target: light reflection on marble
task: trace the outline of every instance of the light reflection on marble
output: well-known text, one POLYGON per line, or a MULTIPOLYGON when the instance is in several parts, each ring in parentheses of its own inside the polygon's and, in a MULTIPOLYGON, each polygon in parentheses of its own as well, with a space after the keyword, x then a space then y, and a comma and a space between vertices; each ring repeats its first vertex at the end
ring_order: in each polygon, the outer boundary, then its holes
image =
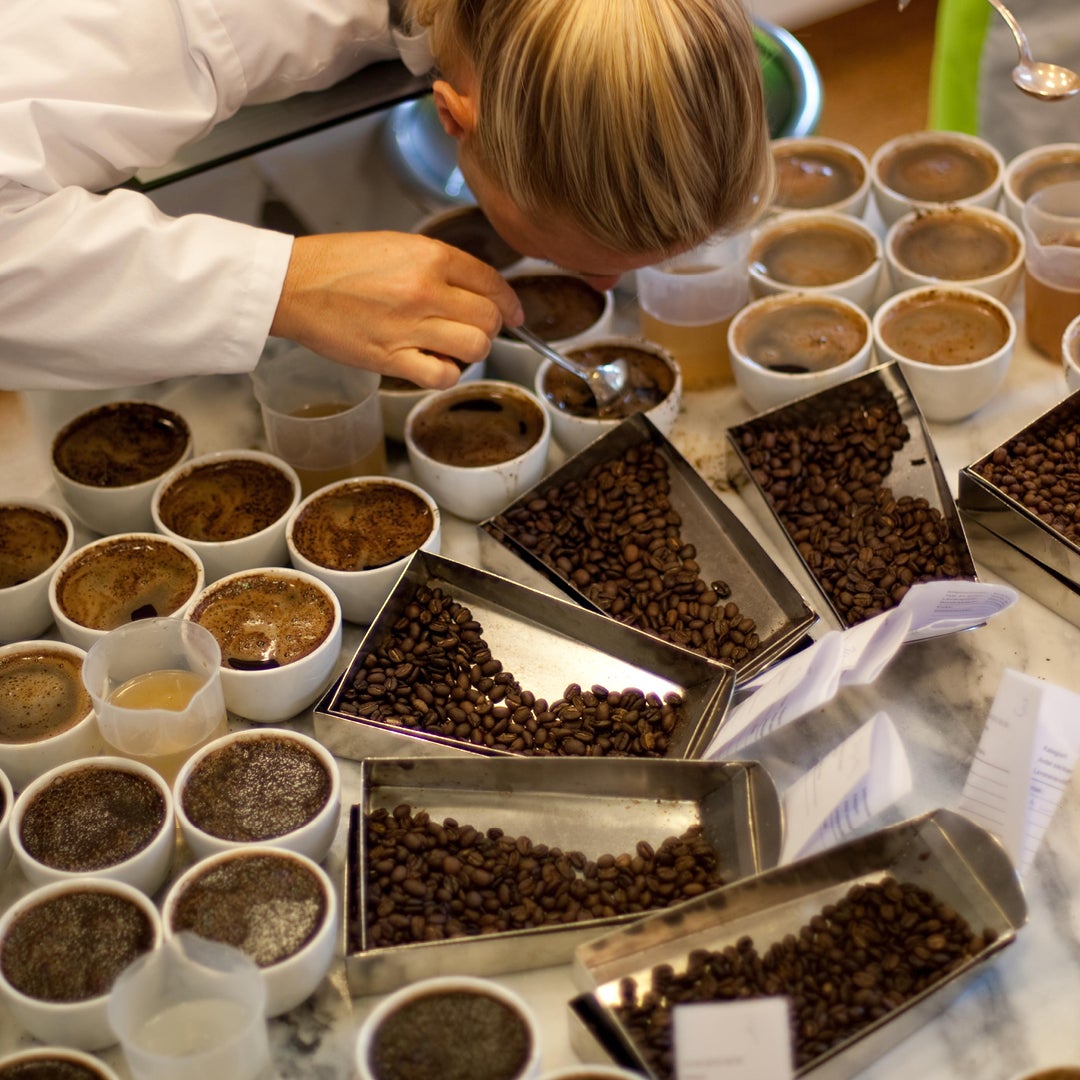
MULTIPOLYGON (((882 825, 956 802, 1003 670, 1009 666, 1080 692, 1080 630, 1024 595, 1014 607, 979 630, 906 647, 873 687, 851 689, 801 723, 750 748, 782 789, 880 709, 890 713, 909 752, 916 781, 913 793, 873 824, 882 825)), ((1005 1080, 1040 1065, 1080 1060, 1080 905, 1075 898, 1080 889, 1080 809, 1075 780, 1066 792, 1027 882, 1030 924, 947 1011, 861 1074, 864 1080, 898 1080, 916 1075, 928 1080, 958 1076, 1005 1080)), ((175 380, 123 394, 32 393, 0 402, 19 422, 0 424, 0 499, 21 496, 56 499, 48 471, 48 439, 64 420, 100 400, 130 396, 160 400, 183 413, 194 429, 196 452, 262 444, 259 420, 246 376, 175 380)), ((346 1080, 354 1075, 352 1060, 356 1031, 375 1001, 367 997, 349 998, 341 958, 313 1000, 270 1024, 275 1067, 281 1080, 346 1080)), ((930 427, 937 454, 955 492, 957 473, 1066 395, 1060 368, 1020 347, 1003 392, 974 418, 956 425, 930 427)), ((722 430, 751 415, 732 388, 689 396, 672 440, 745 521, 754 522, 737 497, 725 490, 722 430)), ((549 1070, 578 1060, 568 1042, 566 1002, 576 993, 568 965, 499 978, 531 1000, 544 1022, 543 1066, 549 1070)), ((475 562, 478 549, 474 527, 447 517, 444 552, 465 562, 475 562)), ((0 1006, 0 1053, 32 1044, 0 1006)), ((5 907, 29 888, 13 865, 0 883, 0 907, 5 907)), ((345 819, 326 866, 335 882, 344 882, 345 819)), ((358 766, 346 760, 342 766, 345 806, 356 801, 358 766)), ((361 628, 351 627, 340 659, 343 667, 360 638, 361 628)), ((126 1076, 118 1050, 101 1055, 126 1076)), ((294 724, 311 733, 310 714, 294 724)), ((401 457, 392 458, 395 471, 406 471, 401 457)), ((770 550, 783 566, 784 553, 770 550)))

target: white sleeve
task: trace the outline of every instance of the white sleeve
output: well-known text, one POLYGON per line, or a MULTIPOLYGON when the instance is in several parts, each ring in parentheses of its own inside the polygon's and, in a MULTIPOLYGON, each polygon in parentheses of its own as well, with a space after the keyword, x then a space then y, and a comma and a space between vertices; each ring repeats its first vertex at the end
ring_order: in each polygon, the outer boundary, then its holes
POLYGON ((259 358, 277 303, 293 240, 286 235, 199 215, 170 219, 134 190, 113 190, 141 167, 166 163, 178 150, 250 101, 266 101, 331 84, 368 62, 397 55, 384 0, 24 0, 6 0, 0 52, 0 389, 125 386, 188 373, 250 370, 259 358))

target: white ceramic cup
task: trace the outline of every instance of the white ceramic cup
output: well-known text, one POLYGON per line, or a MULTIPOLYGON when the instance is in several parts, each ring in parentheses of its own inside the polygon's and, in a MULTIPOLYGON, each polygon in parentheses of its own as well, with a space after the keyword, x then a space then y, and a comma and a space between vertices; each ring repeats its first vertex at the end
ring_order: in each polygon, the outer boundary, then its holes
MULTIPOLYGON (((549 413, 554 440, 569 454, 575 454, 597 438, 617 426, 625 417, 602 418, 598 416, 580 416, 559 406, 550 394, 548 381, 555 368, 551 360, 543 360, 537 372, 534 389, 536 395, 549 413)), ((658 358, 668 370, 671 380, 671 388, 661 400, 644 413, 663 435, 669 436, 678 417, 682 399, 682 376, 677 363, 660 345, 638 339, 604 337, 589 343, 592 348, 611 346, 646 352, 658 358)), ((580 350, 570 349, 567 354, 573 359, 580 350)))
POLYGON ((1005 213, 1018 226, 1022 226, 1022 212, 1024 203, 1035 192, 1050 184, 1080 179, 1080 142, 1062 142, 1032 147, 1018 154, 1008 162, 1004 177, 1002 199, 1005 213))
MULTIPOLYGON (((614 296, 610 290, 600 294, 576 275, 544 263, 524 263, 516 265, 507 278, 511 286, 533 278, 561 280, 595 298, 600 309, 598 317, 569 334, 551 338, 548 332, 528 318, 529 307, 526 303, 527 326, 558 350, 564 350, 582 342, 610 332, 614 314, 614 296)), ((500 332, 493 340, 488 360, 487 377, 512 382, 531 390, 542 357, 527 344, 500 332)))
MULTIPOLYGON (((355 1064, 359 1080, 380 1080, 380 1075, 371 1062, 381 1028, 394 1014, 424 998, 447 994, 470 994, 490 998, 517 1016, 529 1044, 521 1068, 511 1080, 531 1080, 539 1075, 541 1054, 541 1029, 532 1011, 521 997, 494 981, 470 976, 451 975, 423 979, 386 996, 369 1015, 362 1025, 357 1039, 355 1064)), ((454 1043, 467 1042, 471 1037, 469 1032, 447 1027, 443 1034, 446 1041, 445 1053, 451 1051, 454 1043)), ((436 1049, 427 1043, 424 1049, 429 1053, 436 1049)))
POLYGON ((322 581, 333 590, 340 603, 343 617, 350 622, 368 624, 373 621, 414 551, 421 550, 437 554, 441 546, 442 527, 440 510, 434 498, 422 488, 406 480, 388 477, 362 477, 328 485, 304 499, 290 515, 286 528, 286 541, 290 564, 322 581), (325 565, 317 560, 316 553, 304 544, 306 523, 319 508, 317 504, 331 504, 335 507, 334 518, 335 547, 362 552, 366 534, 379 529, 378 523, 364 513, 365 497, 386 488, 395 489, 426 507, 432 521, 426 537, 418 546, 385 563, 364 568, 348 569, 325 565))
POLYGON ((1068 324, 1063 336, 1062 341, 1062 359, 1065 377, 1070 393, 1074 393, 1080 389, 1080 314, 1068 324))
POLYGON ((754 231, 749 257, 750 292, 754 298, 785 292, 825 293, 842 297, 869 311, 873 309, 884 263, 881 241, 877 234, 859 219, 843 213, 826 211, 794 211, 768 218, 754 231))
POLYGON ((981 291, 1008 303, 1022 280, 1025 256, 1024 233, 1007 217, 990 208, 973 206, 950 206, 920 209, 904 215, 888 229, 885 240, 885 252, 894 291, 939 284, 955 284, 981 291), (986 261, 990 254, 996 257, 992 266, 986 261))
MULTIPOLYGON (((202 590, 189 604, 184 614, 186 620, 199 622, 201 611, 233 593, 256 586, 259 580, 316 589, 325 600, 330 625, 327 631, 307 653, 277 666, 245 670, 232 666, 227 644, 222 647, 221 685, 228 711, 246 719, 261 723, 279 723, 293 718, 313 703, 326 688, 339 657, 342 637, 342 611, 336 596, 326 584, 309 574, 293 568, 266 567, 230 574, 202 590)), ((259 617, 265 621, 261 628, 253 623, 255 631, 269 635, 284 634, 289 628, 288 616, 276 607, 259 617)), ((242 637, 242 626, 236 632, 242 637)))
POLYGON ((269 938, 268 921, 276 917, 287 923, 293 915, 292 906, 285 898, 272 898, 270 902, 253 900, 246 912, 239 910, 237 893, 224 885, 214 893, 230 909, 234 938, 230 943, 244 951, 257 963, 266 989, 265 1016, 275 1017, 294 1008, 313 994, 328 973, 338 945, 339 907, 336 891, 328 875, 317 863, 299 853, 255 845, 248 845, 206 857, 194 864, 171 885, 162 903, 162 920, 166 937, 170 939, 189 928, 177 922, 186 894, 209 874, 212 883, 220 876, 244 871, 232 863, 255 858, 271 860, 281 868, 275 872, 280 880, 286 872, 309 874, 316 884, 323 901, 322 913, 315 930, 297 950, 265 964, 260 959, 260 945, 279 946, 278 940, 269 938))
POLYGON ((87 1076, 99 1080, 120 1080, 119 1075, 107 1064, 98 1057, 72 1048, 40 1046, 13 1052, 0 1058, 0 1076, 7 1069, 16 1070, 15 1075, 21 1075, 19 1070, 32 1068, 81 1068, 87 1076))
POLYGON ((160 571, 162 556, 173 559, 191 581, 191 586, 170 610, 155 610, 158 617, 179 617, 190 600, 205 584, 205 571, 200 558, 186 543, 155 533, 123 533, 107 536, 72 551, 55 569, 49 583, 49 604, 58 631, 64 641, 87 650, 112 630, 126 623, 120 621, 119 612, 134 609, 158 599, 164 576, 160 571), (83 606, 103 589, 102 578, 89 574, 91 562, 117 584, 117 604, 110 618, 90 614, 81 622, 83 606), (134 549, 138 553, 135 565, 127 563, 127 557, 134 549), (78 603, 79 611, 68 611, 71 603, 78 603))
POLYGON ((0 769, 0 799, 2 803, 0 807, 0 878, 6 870, 12 854, 11 825, 15 801, 15 796, 11 782, 5 773, 0 769))
POLYGON ((255 844, 297 852, 319 863, 329 852, 337 832, 341 809, 341 778, 337 759, 316 739, 294 730, 254 728, 230 733, 199 749, 182 767, 174 785, 176 818, 184 841, 198 860, 217 853, 255 844), (324 771, 328 785, 326 800, 312 817, 286 831, 279 831, 271 809, 280 802, 287 807, 304 794, 297 791, 296 767, 291 775, 280 779, 269 755, 260 763, 242 757, 244 750, 275 743, 292 744, 291 751, 310 754, 324 771), (193 779, 198 781, 215 762, 235 754, 236 761, 215 789, 248 830, 243 839, 225 837, 201 820, 194 820, 185 804, 193 779), (271 800, 270 816, 260 810, 260 803, 271 800), (287 785, 285 800, 276 786, 287 785))
MULTIPOLYGON (((873 319, 874 340, 879 363, 897 362, 925 419, 935 422, 955 422, 973 414, 990 401, 1003 384, 1013 355, 1017 333, 1016 322, 1008 308, 1000 301, 979 291, 955 286, 927 286, 896 293, 880 306, 873 319), (1002 328, 1003 343, 981 359, 963 363, 939 364, 905 355, 890 343, 889 324, 897 311, 913 304, 936 302, 943 297, 970 303, 997 320, 1002 328)), ((956 331, 954 340, 965 348, 969 333, 961 327, 956 331)), ((950 338, 945 338, 940 350, 944 355, 950 347, 950 338)))
MULTIPOLYGON (((206 583, 210 583, 230 573, 256 566, 284 565, 287 560, 285 529, 287 518, 300 500, 300 482, 294 469, 285 461, 265 452, 250 450, 228 450, 202 455, 173 468, 161 478, 152 496, 151 511, 154 526, 158 532, 187 544, 200 558, 204 566, 206 583), (229 462, 250 463, 275 470, 288 486, 291 492, 283 502, 280 514, 272 521, 253 532, 227 539, 214 539, 185 535, 170 526, 162 516, 162 500, 167 498, 170 488, 199 472, 209 473, 227 466, 229 462)), ((236 509, 243 514, 259 492, 245 489, 243 481, 237 479, 231 495, 240 500, 236 509)))
MULTIPOLYGON (((152 768, 137 761, 118 757, 101 756, 88 760, 75 761, 58 766, 36 779, 19 795, 11 822, 11 841, 16 859, 26 878, 35 886, 78 879, 89 874, 99 878, 124 882, 151 897, 163 884, 171 868, 176 846, 176 827, 172 791, 162 776, 152 768), (47 790, 89 770, 129 774, 151 785, 162 799, 160 821, 148 843, 140 849, 119 861, 103 863, 94 867, 65 869, 39 858, 27 848, 24 827, 25 816, 47 790)), ((62 834, 62 828, 76 828, 82 819, 96 836, 104 829, 122 830, 126 825, 122 801, 111 805, 104 799, 97 803, 71 806, 67 821, 49 829, 49 835, 62 834)))
POLYGON ((994 207, 1000 195, 1006 165, 999 151, 984 138, 960 132, 924 130, 900 135, 881 143, 870 159, 871 181, 875 202, 883 222, 888 226, 913 209, 944 204, 994 207), (892 176, 890 165, 899 160, 907 160, 898 170, 899 176, 892 176))
POLYGON ((79 713, 70 724, 59 731, 26 741, 16 741, 13 736, 0 741, 0 768, 6 772, 15 790, 20 791, 41 774, 58 765, 74 760, 91 757, 100 752, 102 742, 92 702, 84 693, 81 677, 86 654, 83 649, 63 642, 42 639, 20 642, 0 648, 0 699, 11 701, 19 688, 27 688, 39 708, 26 714, 32 722, 47 725, 58 709, 57 702, 75 701, 82 697, 85 708, 74 707, 72 714, 79 713), (57 654, 60 670, 50 670, 49 654, 57 654), (9 677, 16 680, 15 687, 4 685, 9 677))
POLYGON ((869 162, 863 152, 850 143, 818 135, 780 137, 770 142, 777 179, 777 191, 770 208, 777 212, 812 210, 831 211, 861 218, 866 208, 871 187, 869 162))
POLYGON ((109 403, 82 413, 62 428, 53 439, 53 451, 50 459, 54 480, 62 497, 75 516, 94 532, 103 535, 149 531, 153 526, 150 506, 153 494, 163 472, 190 457, 193 451, 192 435, 186 420, 176 412, 155 403, 134 401, 109 403), (88 421, 91 416, 106 414, 122 417, 124 410, 134 407, 143 415, 147 410, 163 425, 177 432, 177 437, 185 439, 181 451, 151 477, 132 483, 114 486, 106 486, 74 479, 57 464, 57 447, 75 427, 88 421))
POLYGON ((0 559, 4 556, 4 529, 1 522, 6 511, 28 510, 33 517, 44 514, 63 528, 65 536, 59 551, 49 564, 27 579, 0 588, 0 642, 16 642, 37 637, 52 625, 53 617, 49 604, 49 584, 56 566, 66 558, 73 549, 75 534, 72 521, 65 511, 40 501, 19 499, 0 503, 0 559))
POLYGON ((729 350, 736 383, 744 399, 757 412, 766 411, 836 385, 867 370, 871 363, 873 338, 870 318, 861 307, 841 297, 820 294, 782 293, 754 300, 741 310, 732 321, 728 334, 729 350), (804 324, 796 330, 791 347, 778 351, 766 341, 762 345, 754 328, 774 321, 788 313, 804 324), (802 371, 777 370, 765 361, 765 355, 775 351, 780 364, 795 359, 802 371), (829 345, 829 330, 840 325, 846 328, 834 345, 829 345))
MULTIPOLYGON (((379 397, 384 429, 386 437, 400 443, 404 443, 404 426, 408 414, 417 402, 437 391, 420 387, 410 383, 400 384, 400 381, 389 381, 383 376, 379 386, 379 397)), ((462 383, 485 378, 487 374, 487 357, 463 367, 458 382, 462 383)))
POLYGON ((551 437, 551 422, 548 412, 534 393, 514 384, 496 380, 482 380, 465 386, 456 386, 425 399, 416 405, 407 418, 405 433, 408 458, 419 485, 433 496, 440 507, 468 521, 478 522, 492 516, 538 482, 545 472, 551 437), (485 395, 516 398, 525 410, 535 410, 540 420, 539 435, 531 445, 517 456, 490 464, 474 466, 453 464, 433 458, 418 445, 415 432, 426 410, 449 408, 462 401, 485 395))
MULTIPOLYGON (((116 1043, 117 1039, 107 1018, 108 992, 74 1001, 62 1001, 30 996, 11 982, 4 965, 0 962, 0 995, 13 1018, 28 1032, 43 1043, 91 1051, 103 1049, 116 1043)), ((53 903, 65 895, 91 893, 114 897, 140 912, 150 931, 150 949, 159 948, 163 939, 162 921, 156 906, 145 894, 126 883, 84 875, 78 879, 41 886, 20 897, 0 917, 0 957, 6 948, 14 925, 39 905, 53 903)), ((78 947, 65 936, 64 943, 69 950, 78 947)))

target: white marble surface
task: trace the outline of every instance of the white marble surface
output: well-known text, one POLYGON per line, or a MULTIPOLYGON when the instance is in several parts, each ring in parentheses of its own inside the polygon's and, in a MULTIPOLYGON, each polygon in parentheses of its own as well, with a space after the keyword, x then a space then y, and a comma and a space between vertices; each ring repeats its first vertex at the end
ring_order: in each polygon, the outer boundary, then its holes
MULTIPOLYGON (((893 717, 911 758, 916 782, 914 792, 887 816, 888 822, 956 802, 1001 672, 1009 666, 1080 692, 1080 630, 1025 595, 1013 608, 980 630, 907 647, 873 687, 848 692, 792 729, 752 748, 783 791, 804 769, 881 708, 893 717)), ((1080 1060, 1080 1037, 1074 1019, 1080 1000, 1080 894, 1080 854, 1074 839, 1080 829, 1080 801, 1074 781, 1054 818, 1026 886, 1031 919, 1017 941, 942 1015, 862 1074, 869 1080, 974 1076, 987 1080, 1004 1080, 1040 1064, 1080 1060)), ((349 997, 340 958, 315 998, 271 1025, 274 1058, 279 1077, 346 1078, 353 1076, 352 1057, 356 1031, 376 999, 349 997)), ((1065 396, 1065 381, 1057 367, 1020 347, 1006 386, 991 405, 966 423, 931 429, 937 452, 953 485, 958 471, 1065 396)), ((47 440, 64 419, 109 395, 31 393, 0 398, 0 498, 28 496, 56 499, 47 464, 47 440)), ((138 392, 180 410, 193 423, 197 452, 259 444, 261 432, 246 378, 177 380, 138 392)), ((686 403, 672 440, 714 486, 724 494, 724 428, 750 415, 733 388, 692 396, 686 403)), ((544 1029, 543 1065, 549 1069, 576 1061, 567 1036, 566 1003, 575 991, 567 966, 506 976, 499 980, 525 994, 540 1014, 544 1029)), ((475 533, 470 525, 448 521, 446 552, 467 562, 475 555, 475 533)), ((32 1043, 0 1007, 0 1052, 32 1043)), ((0 905, 5 906, 29 888, 13 865, 0 882, 0 905)), ((336 882, 343 883, 344 821, 326 866, 336 882)), ((343 761, 346 806, 356 789, 357 766, 343 761)), ((342 664, 355 646, 360 631, 352 627, 343 650, 342 664)), ((122 1056, 114 1049, 102 1055, 123 1073, 122 1056)), ((738 497, 725 493, 729 505, 752 521, 738 497)), ((294 722, 310 732, 310 714, 294 722)), ((187 858, 178 853, 178 871, 187 858)))

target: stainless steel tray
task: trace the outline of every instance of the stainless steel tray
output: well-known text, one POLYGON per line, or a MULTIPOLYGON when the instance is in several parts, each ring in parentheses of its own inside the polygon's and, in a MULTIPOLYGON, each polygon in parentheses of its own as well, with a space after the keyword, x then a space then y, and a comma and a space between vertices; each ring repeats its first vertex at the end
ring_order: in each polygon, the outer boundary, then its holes
POLYGON ((405 803, 439 821, 449 817, 482 830, 498 826, 507 834, 586 853, 588 858, 634 851, 639 839, 658 846, 664 839, 698 825, 718 855, 726 878, 734 881, 775 865, 779 854, 782 824, 777 791, 765 770, 755 762, 735 763, 609 759, 457 758, 366 760, 361 769, 360 802, 351 809, 346 873, 345 964, 350 991, 355 995, 384 992, 422 977, 446 973, 497 974, 567 962, 581 942, 642 917, 631 915, 585 921, 564 927, 547 927, 387 948, 370 947, 366 941, 363 814, 405 803))
POLYGON ((399 728, 353 715, 341 708, 342 700, 365 655, 390 632, 420 585, 438 586, 471 609, 495 658, 535 695, 555 701, 573 681, 585 687, 600 683, 613 690, 635 687, 645 693, 678 693, 683 697, 682 720, 672 732, 668 758, 698 758, 724 720, 734 687, 733 670, 584 609, 484 571, 429 553, 419 552, 412 557, 379 614, 366 632, 346 671, 316 706, 314 718, 316 736, 336 755, 351 758, 408 755, 467 755, 520 756, 503 750, 482 748, 439 735, 399 728))
POLYGON ((902 419, 910 433, 910 439, 894 457, 892 468, 884 483, 896 494, 924 498, 943 515, 962 550, 967 578, 976 579, 977 575, 962 521, 923 418, 898 365, 894 363, 876 368, 829 389, 760 415, 727 430, 729 479, 779 549, 789 551, 794 575, 800 588, 808 595, 830 628, 846 629, 849 624, 827 595, 784 527, 760 486, 755 482, 741 443, 743 433, 763 428, 769 429, 782 428, 795 417, 826 414, 833 403, 843 401, 846 391, 856 383, 877 382, 895 398, 902 419))
MULTIPOLYGON (((668 466, 671 485, 669 500, 682 519, 681 536, 696 547, 703 580, 723 579, 731 586, 731 598, 744 614, 754 619, 761 645, 735 668, 739 679, 748 679, 791 651, 816 621, 818 616, 748 530, 673 445, 642 413, 632 416, 576 454, 538 484, 504 509, 503 513, 527 504, 537 493, 586 476, 595 465, 619 457, 632 447, 653 443, 668 466)), ((480 530, 490 539, 481 543, 481 558, 485 567, 510 578, 543 588, 542 582, 551 583, 585 609, 599 613, 601 609, 571 583, 499 527, 496 516, 481 523, 480 530)))
MULTIPOLYGON (((977 522, 993 535, 1024 554, 1040 566, 1070 583, 1074 590, 1080 589, 1080 547, 982 476, 977 470, 979 464, 994 453, 991 449, 976 462, 962 469, 959 475, 958 503, 965 521, 977 522)), ((1080 429, 1080 391, 1067 398, 1003 442, 1003 446, 1037 426, 1059 424, 1074 431, 1080 429)), ((1018 586, 1026 592, 1032 577, 1024 569, 1016 579, 1018 586)), ((1051 589, 1049 606, 1056 607, 1051 589)), ((1009 562, 998 557, 998 567, 1009 562)), ((989 551, 990 565, 994 562, 994 553, 989 551)))
POLYGON ((575 952, 574 979, 584 993, 570 1004, 572 1042, 583 1058, 597 1060, 601 1052, 651 1076, 627 1032, 611 1009, 620 999, 620 980, 628 975, 649 986, 652 967, 665 962, 682 971, 691 949, 722 949, 747 934, 761 951, 790 933, 795 933, 826 905, 838 901, 852 885, 878 881, 888 875, 924 887, 966 919, 976 934, 992 929, 997 938, 976 956, 935 985, 802 1067, 798 1074, 822 1079, 851 1077, 945 1008, 959 993, 982 964, 1012 942, 1027 919, 1026 903, 1013 865, 997 840, 963 816, 949 810, 938 810, 854 840, 807 859, 746 879, 583 945, 575 952))

